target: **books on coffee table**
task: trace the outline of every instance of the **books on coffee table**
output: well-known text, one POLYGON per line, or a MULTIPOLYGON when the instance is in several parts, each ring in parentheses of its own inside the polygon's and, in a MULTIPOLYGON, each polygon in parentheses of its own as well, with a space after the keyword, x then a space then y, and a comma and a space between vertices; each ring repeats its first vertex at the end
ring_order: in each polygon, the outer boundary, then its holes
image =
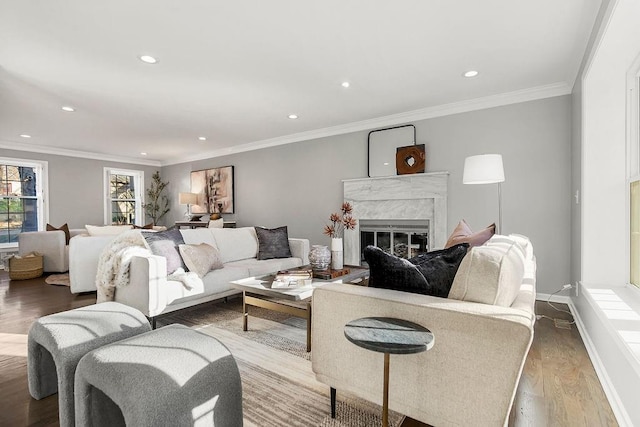
POLYGON ((290 270, 282 270, 277 272, 271 286, 273 288, 283 288, 304 286, 312 284, 313 273, 311 269, 294 269, 290 270))

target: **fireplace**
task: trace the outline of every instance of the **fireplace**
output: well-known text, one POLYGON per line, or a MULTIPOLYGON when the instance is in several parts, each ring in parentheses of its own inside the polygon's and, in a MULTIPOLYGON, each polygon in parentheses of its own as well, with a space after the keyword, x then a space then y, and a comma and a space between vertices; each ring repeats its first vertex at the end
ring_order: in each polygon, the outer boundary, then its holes
POLYGON ((423 250, 443 249, 447 236, 447 188, 448 172, 430 173, 348 180, 343 180, 344 200, 352 204, 354 218, 358 219, 358 224, 354 230, 346 230, 344 237, 344 264, 360 265, 362 250, 368 242, 373 240, 384 245, 390 253, 406 253, 406 257, 423 250))
POLYGON ((360 220, 360 232, 361 264, 364 260, 362 253, 367 245, 372 245, 381 248, 384 252, 395 255, 402 258, 411 258, 429 251, 429 220, 386 220, 360 220))

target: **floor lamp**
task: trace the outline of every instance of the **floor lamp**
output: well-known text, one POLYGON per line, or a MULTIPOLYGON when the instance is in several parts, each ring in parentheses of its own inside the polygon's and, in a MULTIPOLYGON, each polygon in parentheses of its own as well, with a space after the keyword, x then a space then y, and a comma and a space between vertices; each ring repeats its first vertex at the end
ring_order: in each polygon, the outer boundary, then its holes
POLYGON ((501 183, 505 181, 502 157, 500 154, 485 154, 466 157, 464 165, 463 184, 498 184, 498 199, 499 215, 498 228, 496 232, 498 234, 502 232, 502 210, 501 183))

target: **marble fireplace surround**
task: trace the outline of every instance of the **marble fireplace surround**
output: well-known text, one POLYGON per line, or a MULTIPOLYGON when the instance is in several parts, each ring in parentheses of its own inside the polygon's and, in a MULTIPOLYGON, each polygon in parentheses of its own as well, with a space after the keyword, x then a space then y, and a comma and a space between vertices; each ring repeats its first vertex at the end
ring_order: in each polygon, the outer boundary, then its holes
MULTIPOLYGON (((434 172, 429 173, 383 177, 343 180, 344 200, 353 204, 353 217, 359 220, 412 220, 429 220, 429 244, 430 250, 443 248, 447 238, 447 190, 448 172, 434 172)), ((360 265, 360 230, 359 222, 354 230, 346 230, 344 236, 344 263, 348 265, 360 265)))

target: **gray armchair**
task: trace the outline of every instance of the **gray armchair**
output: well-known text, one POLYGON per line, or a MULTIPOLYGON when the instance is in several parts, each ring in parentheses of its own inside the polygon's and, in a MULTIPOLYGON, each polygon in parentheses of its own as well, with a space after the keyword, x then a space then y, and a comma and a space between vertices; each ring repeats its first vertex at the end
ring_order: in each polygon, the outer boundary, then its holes
MULTIPOLYGON (((66 272, 69 268, 69 248, 66 242, 64 231, 58 230, 54 231, 45 231, 23 232, 18 235, 19 255, 24 255, 34 251, 43 255, 43 264, 44 272, 66 272)), ((71 237, 85 232, 85 229, 70 229, 71 237)))

